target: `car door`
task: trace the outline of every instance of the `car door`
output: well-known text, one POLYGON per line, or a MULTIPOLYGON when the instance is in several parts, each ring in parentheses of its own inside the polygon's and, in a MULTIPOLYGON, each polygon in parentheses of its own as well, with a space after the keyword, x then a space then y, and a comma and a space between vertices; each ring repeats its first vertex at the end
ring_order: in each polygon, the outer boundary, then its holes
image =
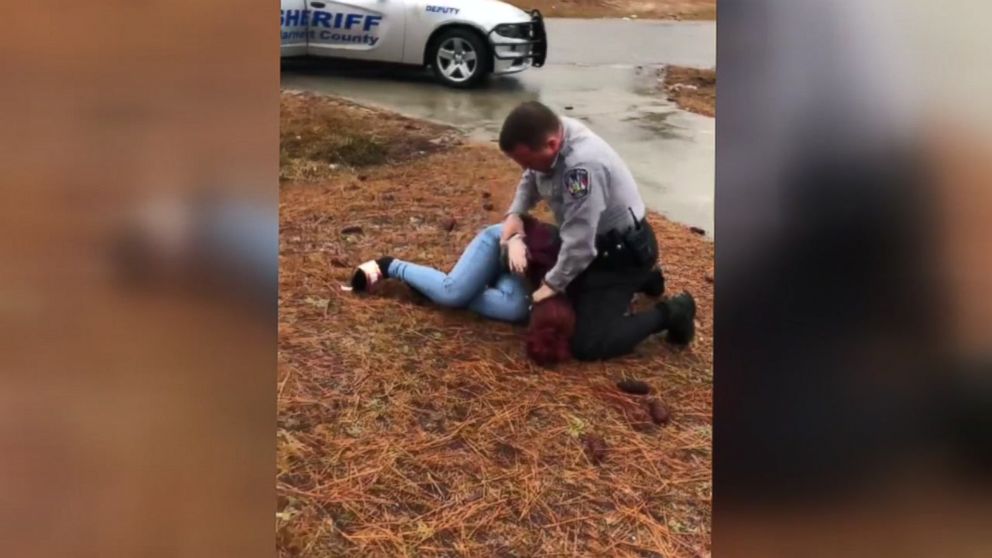
POLYGON ((281 56, 305 55, 307 51, 308 21, 308 13, 306 7, 306 0, 281 0, 281 14, 280 18, 281 28, 281 56))
POLYGON ((405 29, 406 0, 306 0, 310 14, 307 52, 312 55, 392 62, 402 61, 405 29))

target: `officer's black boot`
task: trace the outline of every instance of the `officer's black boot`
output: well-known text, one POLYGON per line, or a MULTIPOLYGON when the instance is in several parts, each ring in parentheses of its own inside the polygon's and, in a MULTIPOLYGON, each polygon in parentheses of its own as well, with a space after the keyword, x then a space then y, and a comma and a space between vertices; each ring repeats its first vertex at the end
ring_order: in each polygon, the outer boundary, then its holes
POLYGON ((659 297, 664 293, 665 283, 663 274, 660 268, 656 267, 651 270, 651 271, 641 288, 640 292, 652 297, 659 297))
POLYGON ((696 304, 691 294, 684 292, 655 306, 662 312, 663 329, 667 329, 667 340, 674 344, 682 346, 688 345, 693 340, 695 327, 694 321, 696 313, 696 304))

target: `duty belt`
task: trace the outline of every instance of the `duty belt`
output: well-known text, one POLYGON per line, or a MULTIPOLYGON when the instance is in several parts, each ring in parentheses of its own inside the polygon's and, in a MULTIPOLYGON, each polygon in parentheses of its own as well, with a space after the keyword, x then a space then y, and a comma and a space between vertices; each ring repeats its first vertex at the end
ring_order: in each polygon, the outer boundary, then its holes
POLYGON ((639 267, 651 264, 657 257, 657 250, 650 225, 645 219, 641 219, 624 231, 613 230, 597 236, 596 241, 597 256, 594 263, 601 267, 619 268, 624 267, 639 267))

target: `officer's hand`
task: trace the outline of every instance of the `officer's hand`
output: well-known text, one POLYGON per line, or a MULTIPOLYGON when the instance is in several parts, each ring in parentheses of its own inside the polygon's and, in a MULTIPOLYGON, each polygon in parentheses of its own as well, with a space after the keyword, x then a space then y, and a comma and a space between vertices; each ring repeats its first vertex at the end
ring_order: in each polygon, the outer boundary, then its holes
POLYGON ((546 285, 547 284, 542 283, 540 287, 533 293, 532 298, 532 304, 536 305, 544 300, 555 296, 556 292, 546 285))
POLYGON ((508 261, 511 273, 522 274, 526 272, 528 256, 526 245, 521 237, 515 237, 510 239, 507 246, 508 254, 508 261))

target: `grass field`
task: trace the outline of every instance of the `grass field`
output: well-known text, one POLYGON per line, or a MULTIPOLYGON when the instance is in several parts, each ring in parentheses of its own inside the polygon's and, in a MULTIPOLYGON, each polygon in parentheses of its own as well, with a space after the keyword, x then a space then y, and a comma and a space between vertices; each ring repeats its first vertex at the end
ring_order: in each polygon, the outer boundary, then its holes
POLYGON ((283 91, 278 406, 277 540, 280 556, 708 556, 711 500, 712 322, 713 243, 654 214, 670 293, 688 288, 699 301, 697 340, 680 351, 655 338, 644 343, 634 355, 606 363, 570 363, 552 371, 538 368, 524 358, 521 327, 483 321, 467 312, 439 309, 413 295, 404 285, 392 284, 370 297, 343 291, 355 264, 386 253, 448 269, 480 227, 500 220, 520 172, 492 146, 467 143, 456 131, 335 99, 283 91), (653 389, 650 396, 626 395, 614 385, 623 378, 641 379, 653 389), (671 423, 656 426, 647 412, 648 397, 663 402, 671 412, 671 423))

